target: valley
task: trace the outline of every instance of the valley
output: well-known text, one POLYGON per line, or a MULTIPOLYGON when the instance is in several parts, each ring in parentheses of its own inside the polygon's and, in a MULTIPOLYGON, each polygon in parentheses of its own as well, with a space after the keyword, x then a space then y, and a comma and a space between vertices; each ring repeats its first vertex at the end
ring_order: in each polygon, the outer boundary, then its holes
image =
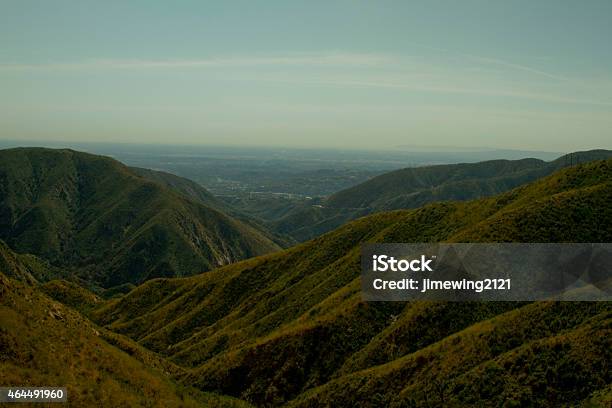
MULTIPOLYGON (((399 407, 452 405, 469 406, 476 401, 489 407, 510 401, 520 405, 530 402, 542 406, 575 405, 596 406, 610 400, 612 349, 610 342, 612 311, 608 302, 381 302, 367 303, 361 299, 359 278, 360 244, 366 242, 609 242, 612 238, 612 160, 596 160, 558 170, 509 191, 475 200, 435 202, 414 208, 378 212, 353 221, 302 244, 216 268, 196 276, 153 278, 107 300, 67 281, 53 279, 42 258, 16 254, 4 245, 3 280, 3 330, 0 340, 14 350, 16 331, 13 314, 21 309, 12 296, 25 291, 42 303, 39 309, 80 319, 74 327, 89 325, 102 336, 96 338, 105 353, 126 350, 143 365, 162 368, 161 381, 184 398, 207 407, 223 401, 260 406, 390 406, 399 407)), ((176 190, 224 208, 220 203, 184 180, 156 172, 157 185, 173 185, 176 190)), ((49 360, 29 369, 45 380, 57 370, 49 360)), ((67 336, 63 321, 40 319, 43 330, 58 330, 58 336, 67 336)), ((509 162, 497 172, 503 176, 517 174, 509 162)), ((2 363, 5 371, 9 364, 24 365, 18 354, 2 363)), ((86 380, 74 380, 77 394, 86 380)))

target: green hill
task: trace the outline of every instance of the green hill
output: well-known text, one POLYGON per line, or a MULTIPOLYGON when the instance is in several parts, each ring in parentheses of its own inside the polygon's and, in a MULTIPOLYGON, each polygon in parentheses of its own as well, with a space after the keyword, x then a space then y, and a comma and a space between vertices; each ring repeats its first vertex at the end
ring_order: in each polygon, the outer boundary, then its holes
POLYGON ((332 230, 349 221, 371 213, 400 209, 416 208, 432 202, 466 200, 492 196, 546 176, 562 168, 573 164, 605 159, 612 157, 612 151, 602 150, 593 150, 563 156, 551 162, 534 159, 510 160, 495 160, 476 163, 441 165, 402 169, 381 175, 351 188, 335 193, 316 205, 294 209, 271 224, 274 231, 291 236, 299 241, 304 241, 332 230))
POLYGON ((179 376, 183 370, 130 340, 98 327, 73 310, 47 297, 35 288, 9 278, 3 272, 7 270, 0 266, 0 376, 3 386, 47 386, 66 387, 70 406, 87 407, 147 406, 152 407, 247 407, 246 403, 227 397, 200 392, 177 384, 169 379, 170 375, 179 376))
POLYGON ((157 182, 186 196, 191 199, 230 216, 255 229, 262 235, 282 247, 287 247, 296 242, 289 237, 274 233, 266 226, 256 218, 247 215, 237 210, 231 206, 219 200, 211 193, 203 187, 191 180, 166 172, 135 167, 130 167, 131 170, 146 179, 157 182))
POLYGON ((129 167, 129 170, 146 179, 156 182, 181 193, 191 199, 199 202, 207 206, 218 210, 227 213, 228 209, 226 205, 220 201, 211 193, 203 187, 193 181, 167 172, 135 167, 129 167))
POLYGON ((0 271, 3 271, 9 277, 20 280, 28 284, 32 285, 36 284, 40 281, 44 281, 62 276, 62 271, 52 266, 47 262, 33 255, 25 254, 18 254, 11 250, 5 242, 0 239, 0 271))
POLYGON ((169 184, 178 185, 177 178, 167 175, 157 176, 162 182, 152 181, 153 175, 143 178, 122 164, 110 158, 72 151, 34 148, 0 150, 0 238, 19 253, 31 253, 91 284, 107 287, 128 283, 139 283, 151 278, 190 275, 243 259, 277 250, 278 246, 257 229, 202 203, 205 199, 203 192, 194 188, 192 195, 184 193, 186 181, 177 190, 169 188, 169 184))
POLYGON ((258 405, 353 406, 550 406, 596 403, 609 400, 612 377, 612 306, 609 302, 463 303, 425 302, 362 302, 360 294, 360 243, 369 242, 612 242, 612 159, 575 166, 497 196, 471 201, 435 203, 417 209, 386 212, 364 217, 316 239, 284 251, 240 262, 202 275, 180 279, 158 279, 147 282, 120 299, 115 299, 92 311, 91 318, 113 331, 127 336, 186 370, 181 383, 247 400, 258 405))

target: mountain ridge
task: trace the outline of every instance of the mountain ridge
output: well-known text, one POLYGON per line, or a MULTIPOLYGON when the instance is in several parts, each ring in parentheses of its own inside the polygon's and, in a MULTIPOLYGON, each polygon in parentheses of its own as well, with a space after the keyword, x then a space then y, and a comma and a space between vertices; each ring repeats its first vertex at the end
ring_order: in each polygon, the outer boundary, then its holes
POLYGON ((67 268, 81 278, 106 288, 128 282, 135 283, 157 276, 170 276, 198 273, 236 260, 277 250, 279 246, 254 228, 165 186, 135 174, 126 166, 110 158, 72 151, 37 148, 20 148, 0 151, 0 237, 19 253, 31 253, 48 260, 56 266, 67 268))
POLYGON ((612 378, 593 376, 588 365, 578 365, 570 376, 555 357, 556 343, 563 350, 575 350, 564 364, 578 364, 581 356, 599 367, 609 363, 610 303, 508 302, 469 303, 419 302, 365 303, 360 298, 360 242, 611 242, 612 230, 612 159, 565 168, 547 177, 496 196, 473 201, 434 203, 417 209, 379 213, 355 220, 339 229, 282 252, 243 261, 203 275, 180 279, 159 279, 143 284, 122 298, 108 302, 91 313, 93 320, 163 355, 188 371, 181 381, 201 389, 235 396, 259 405, 334 406, 346 403, 367 406, 417 406, 442 403, 450 398, 457 406, 470 406, 470 394, 459 389, 470 385, 488 405, 498 405, 500 394, 520 404, 532 397, 540 406, 553 406, 557 403, 576 403, 598 398, 612 378), (502 370, 505 380, 518 386, 516 395, 501 393, 509 390, 477 389, 476 383, 490 384, 499 373, 478 368, 499 365, 518 368, 516 373, 502 370), (540 357, 529 357, 535 365, 555 367, 549 374, 532 372, 514 356, 531 355, 539 347, 547 352, 540 357), (518 375, 526 375, 539 383, 547 378, 551 385, 530 389, 521 384, 518 375), (423 381, 408 381, 414 375, 423 377, 423 381), (456 345, 472 344, 468 352, 456 345), (396 381, 388 372, 398 373, 396 381))
POLYGON ((348 221, 376 212, 414 208, 434 202, 475 199, 498 194, 548 175, 562 168, 573 164, 612 157, 612 151, 600 149, 569 154, 549 162, 537 159, 503 160, 492 160, 475 163, 465 163, 429 166, 401 169, 389 172, 373 178, 365 182, 333 194, 313 206, 297 208, 282 217, 269 223, 275 232, 289 235, 299 241, 307 240, 338 227, 348 221))

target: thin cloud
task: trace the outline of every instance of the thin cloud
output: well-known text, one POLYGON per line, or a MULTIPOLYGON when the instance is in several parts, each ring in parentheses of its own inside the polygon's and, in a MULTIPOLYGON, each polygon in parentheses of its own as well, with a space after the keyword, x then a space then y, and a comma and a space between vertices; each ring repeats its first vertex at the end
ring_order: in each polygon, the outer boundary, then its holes
POLYGON ((518 70, 535 74, 557 80, 562 81, 567 81, 568 78, 558 75, 527 66, 513 63, 498 59, 479 56, 470 55, 466 54, 470 58, 475 61, 480 62, 502 66, 518 70))
POLYGON ((533 92, 496 88, 487 88, 467 87, 440 85, 430 85, 374 79, 350 79, 336 78, 309 80, 291 79, 287 80, 279 78, 267 79, 262 79, 257 79, 272 82, 291 83, 309 85, 335 86, 340 87, 364 87, 393 89, 417 92, 448 94, 459 94, 483 96, 507 98, 515 98, 565 104, 587 105, 598 106, 612 106, 612 101, 605 101, 575 98, 571 97, 533 92))
POLYGON ((224 57, 216 58, 178 60, 115 59, 100 59, 77 62, 61 63, 27 64, 0 64, 0 70, 54 70, 89 69, 144 69, 157 68, 161 69, 186 68, 242 67, 263 66, 364 66, 379 65, 391 62, 392 58, 386 55, 361 53, 293 53, 284 55, 268 56, 224 57))
MULTIPOLYGON (((263 66, 268 67, 290 66, 301 67, 343 67, 348 69, 343 77, 329 76, 308 79, 302 72, 285 79, 276 75, 267 77, 259 73, 255 76, 241 80, 267 82, 280 82, 320 86, 385 88, 416 92, 475 95, 503 98, 516 98, 555 103, 612 107, 612 101, 604 100, 575 98, 566 92, 554 93, 504 86, 504 81, 485 86, 481 76, 461 77, 460 70, 466 67, 457 64, 437 63, 419 58, 410 58, 387 54, 338 52, 331 51, 314 53, 288 53, 272 55, 237 56, 184 60, 105 59, 66 63, 28 64, 0 64, 0 70, 83 70, 106 69, 114 70, 147 69, 169 69, 251 67, 263 66), (410 78, 394 78, 388 74, 370 75, 361 76, 362 72, 352 71, 348 68, 358 68, 364 66, 370 66, 382 69, 389 68, 396 70, 400 68, 412 70, 410 78)), ((455 56, 467 61, 478 63, 480 67, 494 65, 525 72, 557 80, 568 80, 561 76, 519 64, 508 62, 504 60, 460 53, 444 49, 415 44, 416 46, 455 56)), ((232 75, 228 80, 234 81, 240 79, 232 75)))
POLYGON ((563 76, 525 65, 511 62, 502 59, 483 56, 460 52, 438 47, 436 47, 420 44, 412 44, 415 46, 421 48, 439 52, 445 54, 458 56, 471 61, 483 64, 488 64, 500 66, 534 74, 561 81, 565 81, 570 80, 563 76))

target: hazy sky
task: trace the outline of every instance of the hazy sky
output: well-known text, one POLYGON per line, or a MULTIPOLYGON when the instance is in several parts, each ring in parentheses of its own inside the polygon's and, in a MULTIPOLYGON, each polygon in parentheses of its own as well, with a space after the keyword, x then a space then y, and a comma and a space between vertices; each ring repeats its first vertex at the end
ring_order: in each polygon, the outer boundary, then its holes
POLYGON ((0 0, 0 139, 17 139, 235 144, 315 147, 392 148, 399 145, 438 146, 479 146, 560 151, 612 146, 612 1, 517 0, 491 1, 200 1, 59 1, 0 0))

